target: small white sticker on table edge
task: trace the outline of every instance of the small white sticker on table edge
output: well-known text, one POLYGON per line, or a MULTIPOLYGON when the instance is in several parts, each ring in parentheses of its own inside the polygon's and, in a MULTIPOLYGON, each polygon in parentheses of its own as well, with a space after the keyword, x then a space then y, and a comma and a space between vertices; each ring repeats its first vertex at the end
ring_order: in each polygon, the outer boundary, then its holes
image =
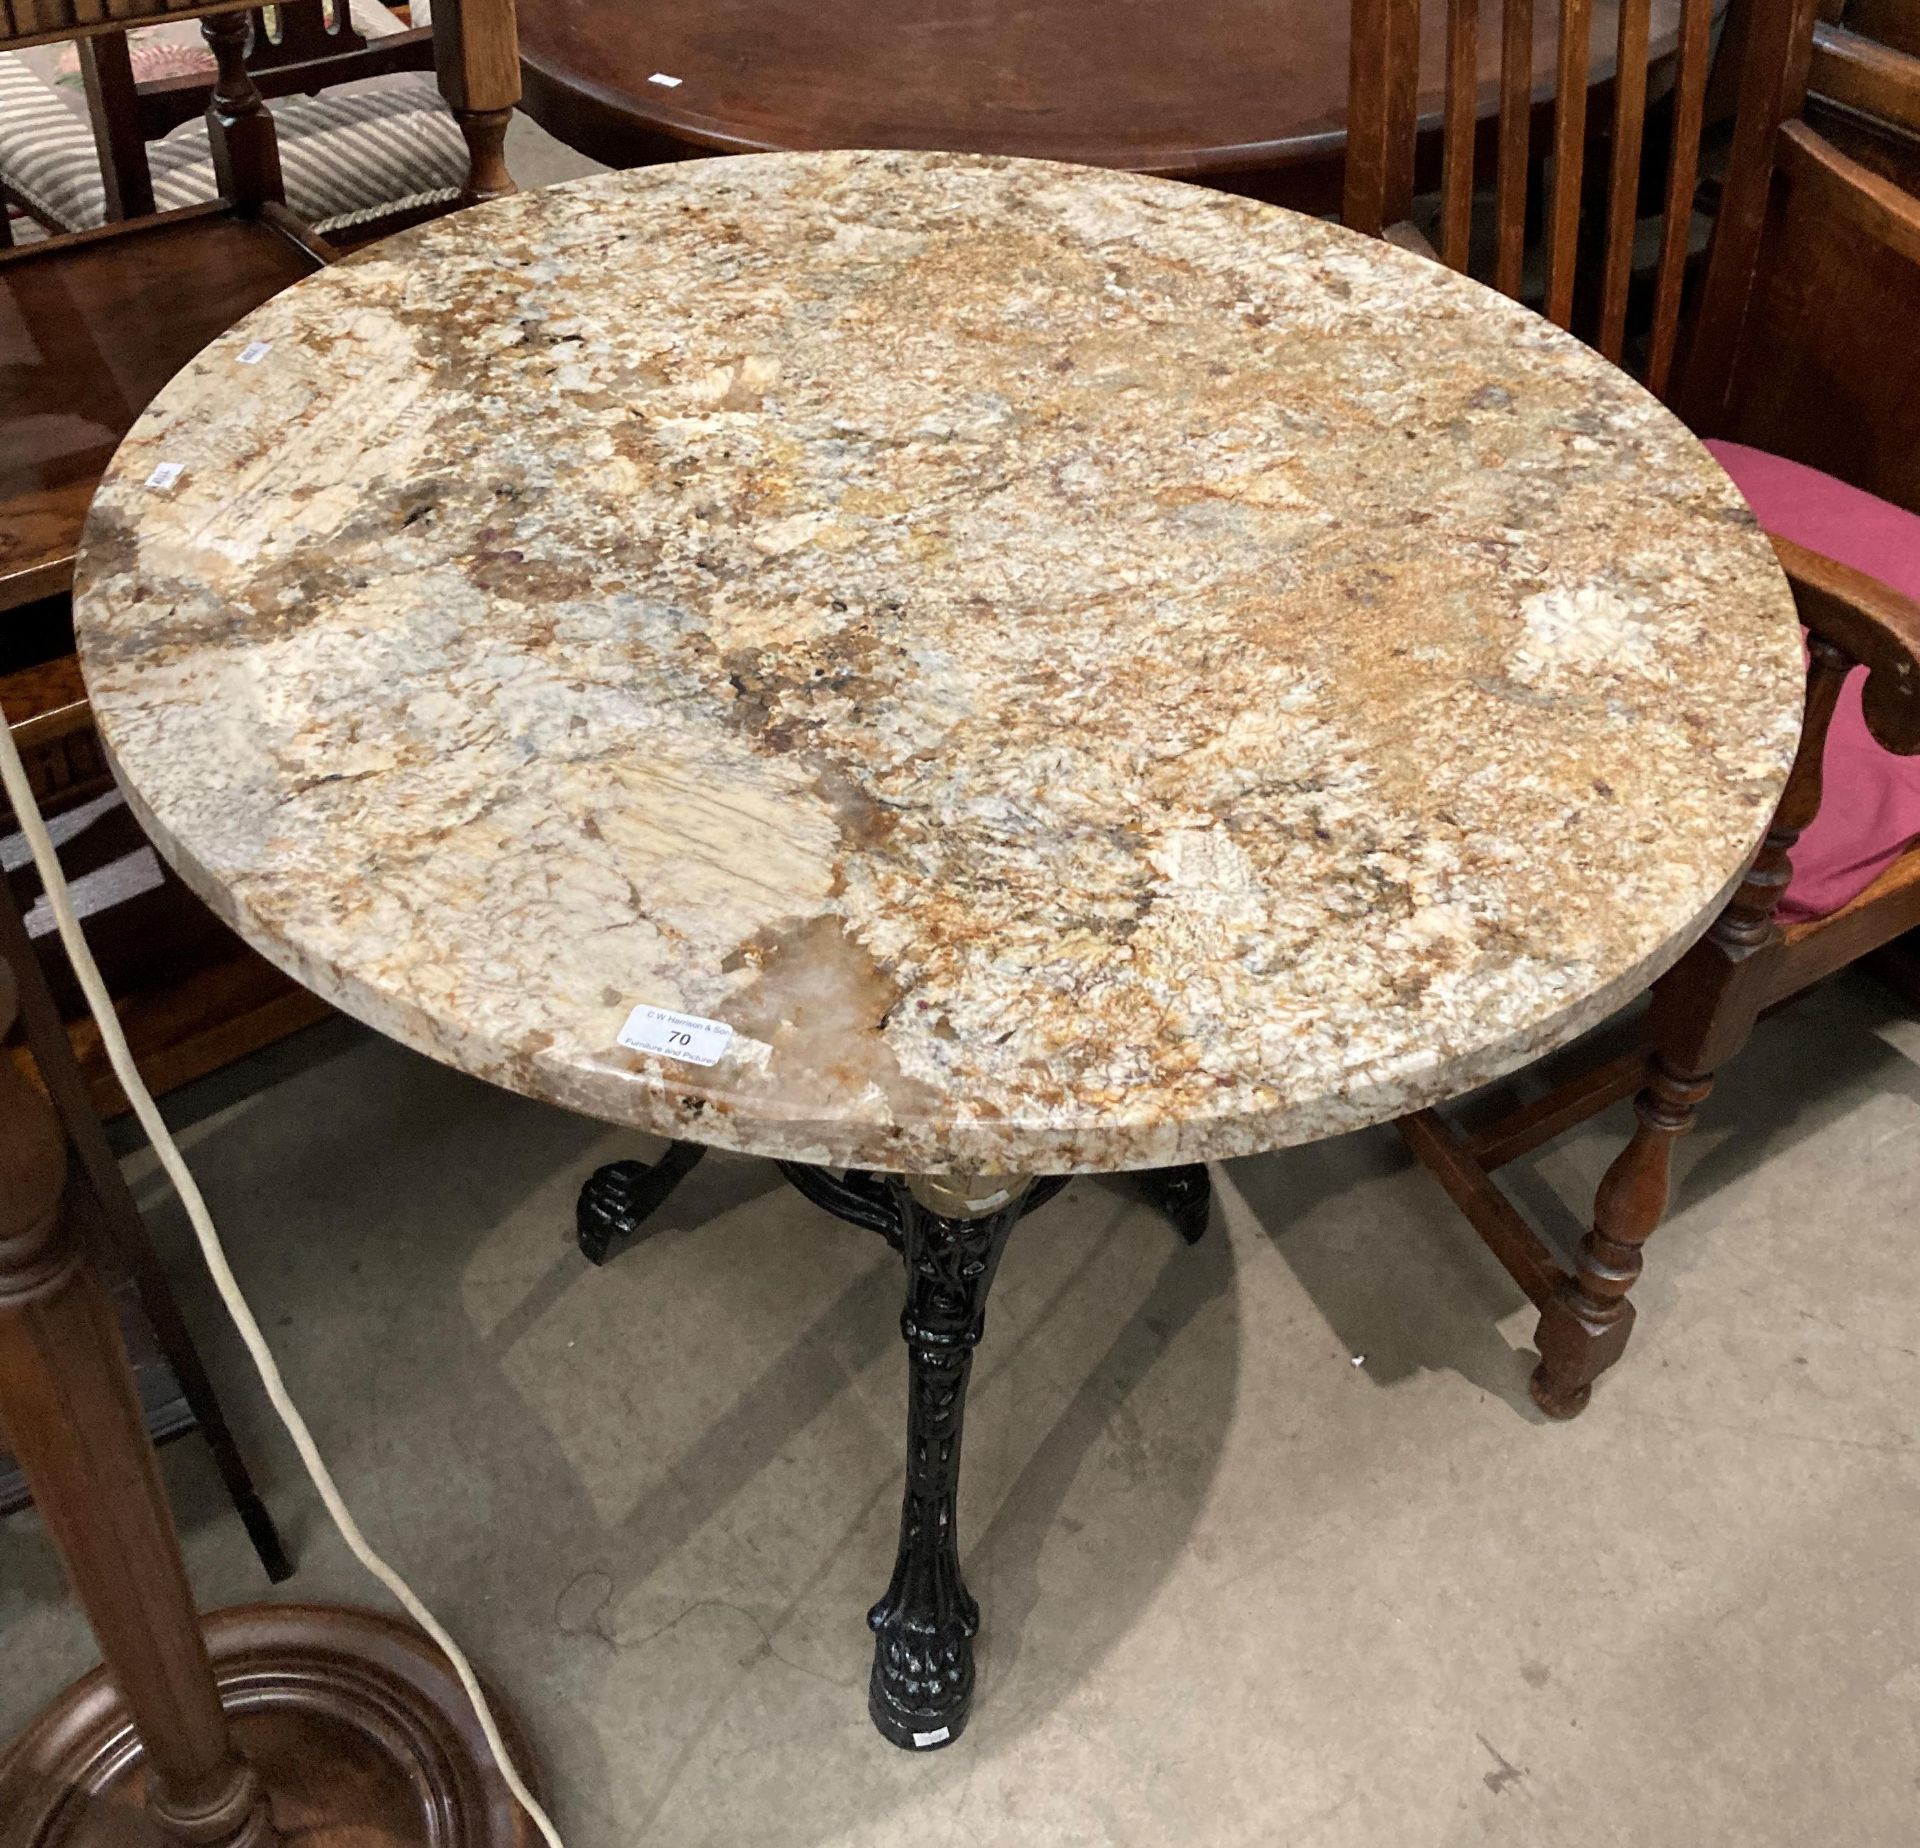
POLYGON ((679 77, 657 72, 649 75, 648 82, 665 87, 679 87, 684 80, 679 77))
POLYGON ((164 462, 156 465, 146 480, 145 486, 151 489, 169 489, 177 483, 184 471, 185 465, 177 462, 164 462))
POLYGON ((255 340, 247 344, 237 356, 237 363, 244 365, 252 365, 261 362, 271 350, 271 342, 255 340))
POLYGON ((945 1743, 950 1737, 950 1728, 943 1726, 933 1731, 927 1732, 914 1732, 912 1736, 915 1747, 922 1749, 945 1743))
POLYGON ((617 1036, 618 1044, 633 1050, 647 1052, 702 1066, 712 1066, 723 1056, 733 1036, 733 1027, 723 1022, 684 1014, 644 1004, 633 1009, 617 1036))

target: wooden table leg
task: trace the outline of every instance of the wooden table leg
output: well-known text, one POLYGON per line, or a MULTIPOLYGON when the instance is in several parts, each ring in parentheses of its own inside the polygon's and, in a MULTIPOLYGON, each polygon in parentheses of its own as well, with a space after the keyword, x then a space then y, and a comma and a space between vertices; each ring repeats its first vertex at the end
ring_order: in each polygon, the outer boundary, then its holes
MULTIPOLYGON (((0 1061, 0 1423, 101 1647, 105 1665, 54 1702, 0 1758, 0 1848, 268 1848, 298 1839, 303 1848, 525 1848, 533 1834, 494 1773, 466 1698, 443 1659, 414 1630, 372 1613, 299 1606, 260 1606, 198 1618, 113 1308, 63 1210, 67 1147, 50 1109, 8 1061, 0 1061)), ((12 973, 0 966, 0 1034, 16 1011, 12 973)))

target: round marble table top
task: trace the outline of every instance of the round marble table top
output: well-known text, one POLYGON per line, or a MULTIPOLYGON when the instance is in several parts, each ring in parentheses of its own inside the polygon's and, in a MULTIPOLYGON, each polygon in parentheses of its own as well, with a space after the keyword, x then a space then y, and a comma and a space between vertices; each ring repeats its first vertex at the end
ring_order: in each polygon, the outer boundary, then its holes
POLYGON ((1737 880, 1777 799, 1797 736, 1803 656, 1786 584, 1732 484, 1677 422, 1629 379, 1525 310, 1420 258, 1284 211, 1159 180, 1017 161, 921 153, 760 156, 609 175, 454 215, 298 284, 214 344, 164 390, 127 439, 93 509, 79 575, 78 630, 99 726, 141 817, 184 878, 254 945, 344 1009, 436 1057, 524 1093, 663 1134, 823 1164, 1007 1172, 1138 1167, 1252 1152, 1387 1118, 1507 1071, 1619 1006, 1686 947, 1737 880))

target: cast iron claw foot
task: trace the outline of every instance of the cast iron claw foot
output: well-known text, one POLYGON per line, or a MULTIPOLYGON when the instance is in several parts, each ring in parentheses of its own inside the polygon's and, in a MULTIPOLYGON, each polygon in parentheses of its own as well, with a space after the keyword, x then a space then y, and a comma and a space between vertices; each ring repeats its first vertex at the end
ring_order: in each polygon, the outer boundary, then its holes
POLYGON ((654 1165, 626 1159, 596 1169, 582 1187, 576 1206, 576 1236, 581 1253, 595 1265, 605 1264, 614 1247, 634 1238, 706 1152, 701 1144, 674 1143, 654 1165))
POLYGON ((960 1582, 956 1565, 946 1571, 936 1567, 937 1588, 916 1587, 912 1610, 899 1582, 868 1614, 868 1625, 877 1638, 869 1689, 869 1713, 879 1731, 892 1743, 906 1750, 927 1751, 952 1743, 964 1729, 971 1712, 975 1680, 972 1641, 981 1626, 978 1606, 960 1582))
POLYGON ((1139 1176, 1139 1183, 1147 1201, 1167 1218, 1183 1241, 1190 1246, 1198 1243, 1208 1228, 1212 1198, 1210 1179, 1205 1165, 1191 1164, 1172 1168, 1144 1171, 1139 1176))

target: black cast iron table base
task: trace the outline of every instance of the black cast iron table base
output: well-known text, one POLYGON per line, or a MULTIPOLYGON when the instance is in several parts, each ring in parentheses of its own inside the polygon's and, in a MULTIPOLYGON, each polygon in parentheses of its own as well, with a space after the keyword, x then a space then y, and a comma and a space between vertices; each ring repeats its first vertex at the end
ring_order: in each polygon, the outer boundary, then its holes
MULTIPOLYGON (((959 1563, 956 1516, 962 1430, 973 1352, 982 1336, 987 1295, 1013 1225, 1065 1188, 1072 1176, 1009 1179, 908 1177, 780 1162, 781 1172, 800 1193, 835 1216, 878 1233, 904 1258, 906 1289, 901 1325, 909 1357, 907 1464, 899 1547, 888 1590, 867 1615, 876 1640, 868 1710, 881 1735, 906 1750, 935 1750, 957 1739, 970 1716, 975 1680, 973 1641, 980 1627, 980 1608, 966 1589, 959 1563)), ((581 1252, 597 1265, 638 1234, 703 1156, 701 1146, 677 1142, 654 1164, 620 1160, 597 1169, 583 1187, 575 1210, 581 1252)), ((1142 1172, 1136 1182, 1189 1245, 1198 1241, 1208 1225, 1212 1189, 1204 1166, 1142 1172)))

